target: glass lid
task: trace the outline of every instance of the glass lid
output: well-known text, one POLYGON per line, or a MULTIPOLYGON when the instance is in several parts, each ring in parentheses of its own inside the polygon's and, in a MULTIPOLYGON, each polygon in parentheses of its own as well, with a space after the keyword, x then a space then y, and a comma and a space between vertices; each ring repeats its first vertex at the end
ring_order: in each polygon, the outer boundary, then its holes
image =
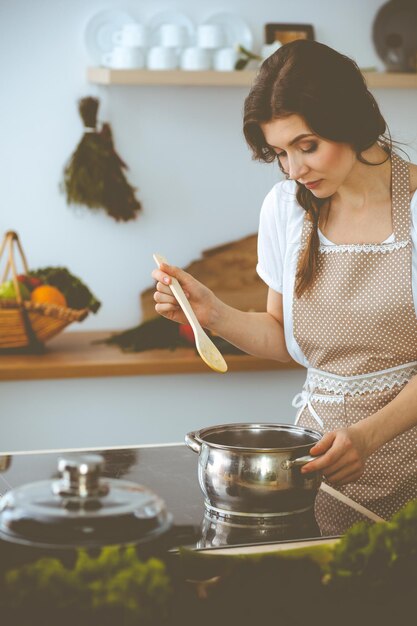
POLYGON ((163 500, 143 485, 119 479, 100 478, 105 461, 100 455, 67 455, 58 460, 59 479, 29 483, 6 493, 0 500, 0 538, 14 542, 47 547, 72 548, 146 542, 168 530, 171 525, 171 516, 167 511, 163 500))

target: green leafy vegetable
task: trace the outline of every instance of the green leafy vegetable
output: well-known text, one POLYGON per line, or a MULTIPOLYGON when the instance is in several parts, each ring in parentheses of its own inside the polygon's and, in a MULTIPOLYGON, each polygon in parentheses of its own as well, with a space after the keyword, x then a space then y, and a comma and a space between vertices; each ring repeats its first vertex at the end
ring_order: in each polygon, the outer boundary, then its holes
POLYGON ((389 590, 395 589, 405 591, 412 585, 417 593, 417 500, 412 500, 387 522, 370 525, 362 522, 352 527, 336 546, 333 559, 330 564, 330 572, 329 583, 338 588, 349 589, 357 593, 362 593, 365 588, 367 593, 385 593, 389 590))
POLYGON ((96 298, 85 284, 77 277, 73 275, 64 267, 47 267, 29 272, 29 276, 36 277, 42 280, 44 284, 52 285, 60 290, 64 295, 66 299, 68 307, 76 309, 88 308, 91 312, 96 313, 101 306, 101 302, 96 298))
POLYGON ((366 625, 389 626, 414 624, 417 584, 417 499, 408 504, 388 522, 371 525, 361 523, 350 529, 340 541, 285 551, 232 556, 181 549, 175 562, 151 558, 145 562, 138 560, 135 549, 104 548, 98 558, 93 558, 81 550, 73 569, 68 569, 56 559, 43 559, 10 571, 0 592, 0 612, 2 623, 23 626, 60 623, 81 626, 111 626, 118 624, 125 626, 208 626, 268 624, 338 626, 366 625))
MULTIPOLYGON (((174 350, 179 347, 190 347, 190 343, 179 333, 180 325, 160 316, 146 321, 137 326, 119 333, 114 334, 105 339, 93 343, 105 343, 111 345, 118 345, 123 351, 130 352, 137 352, 154 349, 167 349, 174 350)), ((243 352, 225 340, 220 337, 212 336, 211 339, 221 352, 225 354, 243 354, 243 352)))
POLYGON ((145 626, 164 626, 167 622, 172 594, 172 587, 164 562, 156 558, 150 558, 144 562, 138 559, 134 546, 126 548, 110 547, 103 548, 97 559, 92 557, 85 551, 80 550, 74 568, 68 570, 58 559, 44 558, 10 571, 6 575, 4 592, 0 601, 0 607, 5 617, 8 613, 19 618, 18 625, 23 626, 37 624, 72 623, 78 626, 91 626, 92 624, 133 626, 139 624, 145 626))
POLYGON ((239 56, 235 64, 235 70, 243 70, 248 64, 251 60, 263 61, 262 57, 245 48, 243 45, 237 44, 237 51, 239 56))

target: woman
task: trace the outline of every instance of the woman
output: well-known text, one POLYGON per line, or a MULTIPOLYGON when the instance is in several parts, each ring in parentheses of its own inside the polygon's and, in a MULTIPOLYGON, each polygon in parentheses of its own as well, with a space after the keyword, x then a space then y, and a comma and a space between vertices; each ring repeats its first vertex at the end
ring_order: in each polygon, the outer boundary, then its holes
MULTIPOLYGON (((156 312, 181 324, 186 321, 168 287, 172 276, 180 281, 201 324, 248 353, 285 362, 292 358, 308 368, 306 383, 295 404, 299 408, 296 423, 325 433, 321 441, 310 450, 319 457, 305 466, 303 472, 321 471, 330 484, 385 519, 417 495, 417 198, 417 165, 405 163, 393 150, 385 122, 355 62, 319 42, 297 41, 284 45, 264 62, 245 102, 244 133, 255 158, 267 162, 276 161, 288 180, 277 183, 266 197, 261 211, 258 244, 258 273, 269 287, 266 313, 241 312, 222 303, 210 290, 177 267, 166 266, 154 271, 156 312)), ((320 492, 316 502, 316 512, 323 535, 341 532, 355 520, 328 503, 329 495, 320 492)))

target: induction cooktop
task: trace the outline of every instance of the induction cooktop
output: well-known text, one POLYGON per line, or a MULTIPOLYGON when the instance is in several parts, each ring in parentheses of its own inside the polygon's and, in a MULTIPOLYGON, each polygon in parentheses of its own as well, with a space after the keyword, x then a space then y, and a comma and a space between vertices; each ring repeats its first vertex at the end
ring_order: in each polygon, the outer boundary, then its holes
MULTIPOLYGON (((198 456, 183 444, 164 444, 162 445, 99 449, 65 450, 42 452, 23 452, 0 455, 0 497, 13 488, 32 482, 57 478, 58 460, 67 454, 100 454, 104 459, 103 477, 128 480, 144 485, 163 499, 168 510, 173 516, 172 539, 173 551, 182 545, 197 550, 211 550, 230 547, 267 545, 272 543, 316 539, 320 538, 320 531, 314 516, 314 509, 282 517, 278 523, 270 524, 265 520, 249 526, 238 519, 215 518, 206 511, 203 496, 198 483, 198 456)), ((335 499, 335 507, 350 507, 335 499)))

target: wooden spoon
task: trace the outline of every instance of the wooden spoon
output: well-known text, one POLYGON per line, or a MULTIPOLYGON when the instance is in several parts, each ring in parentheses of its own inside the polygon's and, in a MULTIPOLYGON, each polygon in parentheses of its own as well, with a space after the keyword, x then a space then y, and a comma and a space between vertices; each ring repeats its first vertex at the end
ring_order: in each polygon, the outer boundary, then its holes
MULTIPOLYGON (((172 277, 169 286, 173 294, 184 313, 193 331, 197 350, 205 363, 215 371, 222 373, 227 372, 228 366, 220 352, 202 328, 181 286, 176 278, 172 277)), ((161 255, 157 254, 152 255, 158 267, 163 263, 168 263, 166 259, 161 255)))

